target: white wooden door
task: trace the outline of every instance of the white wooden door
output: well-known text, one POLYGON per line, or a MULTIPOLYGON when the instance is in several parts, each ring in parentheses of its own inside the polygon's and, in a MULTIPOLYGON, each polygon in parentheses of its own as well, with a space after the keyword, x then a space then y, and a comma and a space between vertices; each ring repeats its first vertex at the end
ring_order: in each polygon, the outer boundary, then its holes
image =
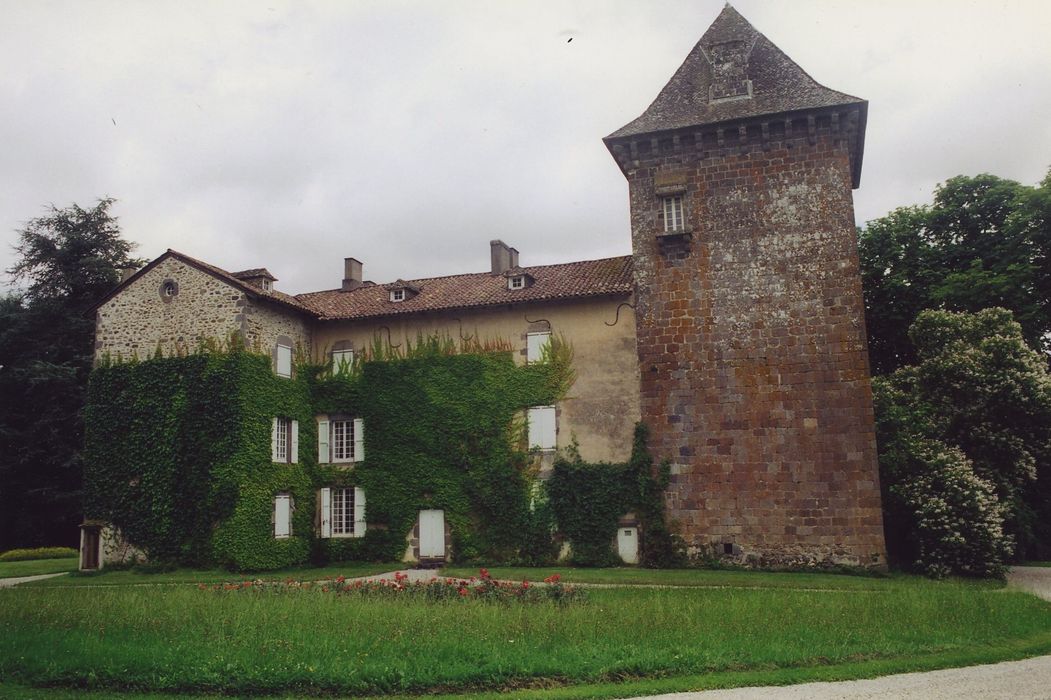
POLYGON ((625 563, 632 564, 638 563, 638 533, 636 527, 622 527, 618 529, 617 544, 618 553, 620 557, 625 563))
POLYGON ((444 510, 424 510, 419 513, 419 545, 420 558, 445 558, 444 510))

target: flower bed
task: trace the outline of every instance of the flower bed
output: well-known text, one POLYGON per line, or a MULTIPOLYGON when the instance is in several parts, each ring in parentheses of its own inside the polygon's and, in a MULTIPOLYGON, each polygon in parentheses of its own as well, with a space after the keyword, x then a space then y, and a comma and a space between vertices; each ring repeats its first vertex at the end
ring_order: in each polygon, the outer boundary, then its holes
POLYGON ((282 581, 267 581, 259 580, 210 585, 200 584, 198 589, 222 592, 231 591, 252 591, 260 593, 299 591, 313 591, 330 594, 363 597, 409 598, 430 601, 457 600, 479 600, 504 603, 519 602, 531 603, 554 602, 561 605, 586 601, 585 592, 576 586, 562 584, 560 574, 554 574, 544 579, 542 584, 533 584, 526 580, 519 582, 495 580, 484 567, 478 575, 466 579, 438 578, 423 582, 409 582, 408 575, 396 572, 393 579, 347 580, 342 576, 330 581, 306 582, 289 579, 282 581))

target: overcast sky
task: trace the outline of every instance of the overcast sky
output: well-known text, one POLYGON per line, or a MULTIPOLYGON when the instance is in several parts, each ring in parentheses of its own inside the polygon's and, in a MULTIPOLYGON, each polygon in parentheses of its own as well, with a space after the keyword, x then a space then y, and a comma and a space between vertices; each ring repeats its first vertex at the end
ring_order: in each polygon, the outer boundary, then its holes
MULTIPOLYGON (((18 229, 50 204, 91 206, 100 196, 114 197, 124 236, 139 243, 138 254, 151 259, 170 247, 230 270, 266 266, 279 278, 278 288, 292 293, 338 287, 345 255, 363 260, 366 279, 382 282, 488 269, 488 240, 498 237, 520 249, 523 266, 630 254, 627 185, 600 139, 642 113, 724 5, 721 0, 361 2, 121 2, 0 0, 0 267, 10 267, 18 229)), ((733 6, 821 84, 870 100, 863 178, 854 198, 859 225, 900 205, 929 202, 934 185, 954 175, 988 172, 1035 185, 1051 164, 1051 3, 1032 1, 896 0, 878 2, 737 0, 733 6)))

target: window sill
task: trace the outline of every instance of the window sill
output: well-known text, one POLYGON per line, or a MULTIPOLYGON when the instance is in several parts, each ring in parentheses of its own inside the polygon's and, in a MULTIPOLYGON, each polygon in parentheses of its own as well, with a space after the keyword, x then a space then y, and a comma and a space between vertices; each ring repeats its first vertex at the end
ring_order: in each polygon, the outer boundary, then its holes
POLYGON ((692 238, 693 231, 692 227, 683 227, 685 228, 667 231, 659 231, 655 234, 658 239, 669 239, 683 237, 688 238, 686 239, 692 238))

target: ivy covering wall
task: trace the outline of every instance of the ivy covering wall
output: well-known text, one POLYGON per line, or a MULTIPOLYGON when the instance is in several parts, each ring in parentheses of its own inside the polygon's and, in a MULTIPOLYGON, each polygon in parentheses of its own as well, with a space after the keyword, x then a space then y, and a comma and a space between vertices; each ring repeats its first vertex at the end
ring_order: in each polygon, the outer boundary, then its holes
POLYGON ((686 561, 685 542, 673 533, 665 519, 664 492, 669 482, 670 466, 666 461, 656 466, 648 447, 648 427, 640 422, 635 428, 631 458, 627 463, 586 463, 573 447, 556 460, 553 474, 546 487, 552 514, 559 530, 570 544, 574 563, 586 566, 608 566, 620 563, 611 546, 616 534, 620 517, 631 512, 641 531, 640 563, 644 566, 658 568, 684 565, 686 561))
POLYGON ((86 411, 86 517, 112 523, 151 559, 201 565, 217 563, 238 570, 267 570, 309 560, 400 559, 420 509, 443 509, 453 537, 452 550, 456 559, 535 560, 551 556, 550 510, 536 506, 533 460, 526 450, 523 408, 552 404, 565 396, 572 379, 572 349, 556 338, 540 363, 517 367, 507 347, 458 347, 447 338, 422 339, 400 350, 378 345, 344 373, 333 377, 330 368, 298 362, 292 379, 275 376, 269 358, 239 348, 120 364, 102 363, 92 374, 86 411), (323 539, 316 536, 316 491, 322 487, 358 486, 366 492, 368 530, 363 538, 323 539), (364 419, 365 460, 349 469, 318 463, 316 415, 342 414, 364 419), (271 461, 271 423, 275 415, 298 420, 298 462, 278 465, 271 461), (273 497, 286 492, 293 497, 292 536, 273 538, 273 497))

